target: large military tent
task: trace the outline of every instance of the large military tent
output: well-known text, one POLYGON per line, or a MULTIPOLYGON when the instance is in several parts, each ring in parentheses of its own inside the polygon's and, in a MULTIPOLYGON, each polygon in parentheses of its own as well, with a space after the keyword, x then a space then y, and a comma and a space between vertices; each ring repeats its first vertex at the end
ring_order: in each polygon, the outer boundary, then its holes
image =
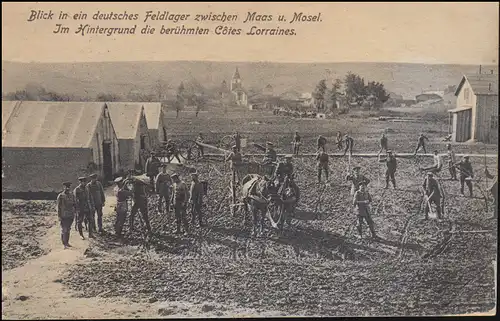
POLYGON ((164 121, 164 114, 162 108, 161 103, 143 103, 145 113, 148 127, 151 141, 151 146, 154 147, 167 140, 167 130, 164 121))
POLYGON ((2 154, 3 162, 2 197, 9 197, 15 195, 45 193, 54 194, 61 190, 61 182, 70 181, 76 184, 78 176, 96 172, 105 180, 111 180, 118 169, 118 141, 106 105, 102 103, 76 102, 2 101, 2 154))
POLYGON ((123 170, 138 168, 143 169, 146 160, 148 156, 147 153, 150 149, 150 140, 147 121, 142 103, 116 102, 106 103, 109 109, 111 117, 119 143, 119 148, 120 152, 119 157, 120 168, 123 170))

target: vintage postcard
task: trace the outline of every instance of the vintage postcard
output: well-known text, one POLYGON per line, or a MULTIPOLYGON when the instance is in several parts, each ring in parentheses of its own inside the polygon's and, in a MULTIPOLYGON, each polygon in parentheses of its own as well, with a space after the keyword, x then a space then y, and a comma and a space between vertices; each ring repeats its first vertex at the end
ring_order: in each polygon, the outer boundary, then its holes
POLYGON ((499 2, 366 3, 252 2, 2 2, 2 318, 19 319, 314 317, 495 315, 497 299, 498 128, 499 116, 498 94, 499 2))

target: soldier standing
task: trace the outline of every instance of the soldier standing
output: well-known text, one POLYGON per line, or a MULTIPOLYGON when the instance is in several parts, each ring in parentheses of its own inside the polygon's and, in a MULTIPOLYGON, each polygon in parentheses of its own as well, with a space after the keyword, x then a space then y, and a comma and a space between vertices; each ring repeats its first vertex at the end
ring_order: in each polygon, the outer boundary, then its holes
POLYGON ((177 228, 175 234, 181 234, 181 221, 184 226, 185 236, 188 232, 188 221, 186 215, 186 203, 188 199, 188 195, 187 188, 186 184, 182 181, 180 179, 178 175, 174 173, 171 177, 173 182, 173 188, 172 199, 171 201, 173 204, 175 212, 177 228))
POLYGON ((318 152, 321 148, 323 152, 326 152, 326 138, 321 135, 319 135, 317 141, 317 150, 318 152))
POLYGON ((170 212, 170 202, 171 184, 172 184, 170 175, 166 173, 166 165, 163 164, 161 167, 161 172, 156 176, 155 181, 155 189, 159 196, 158 203, 158 211, 161 215, 163 212, 163 199, 165 203, 166 212, 170 212))
POLYGON ((277 160, 277 154, 273 147, 274 146, 271 142, 267 142, 266 146, 267 146, 265 154, 263 161, 263 163, 266 167, 268 176, 271 177, 273 174, 274 166, 277 160))
POLYGON ((388 151, 388 140, 385 134, 386 133, 383 133, 380 139, 380 149, 377 155, 377 156, 380 155, 383 150, 388 151))
POLYGON ((425 141, 429 141, 429 139, 422 133, 421 133, 418 139, 418 141, 417 146, 414 153, 415 156, 420 149, 421 148, 423 148, 424 154, 426 154, 425 141))
MULTIPOLYGON (((102 224, 103 208, 105 205, 105 196, 103 187, 101 183, 97 179, 97 174, 93 173, 95 174, 90 175, 91 181, 87 184, 87 188, 89 192, 90 202, 92 206, 91 211, 91 221, 95 221, 95 212, 97 212, 97 217, 98 233, 104 233, 102 224)), ((89 227, 89 229, 95 228, 95 223, 94 226, 89 227)))
POLYGON ((61 239, 65 249, 72 246, 69 243, 71 227, 75 217, 76 212, 77 212, 75 196, 70 192, 71 182, 64 182, 63 184, 64 188, 63 192, 59 193, 57 199, 57 206, 58 216, 61 228, 61 239))
POLYGON ((350 181, 352 182, 351 189, 351 195, 355 195, 354 194, 359 188, 359 187, 362 183, 367 186, 370 182, 370 180, 362 174, 360 174, 360 166, 357 166, 353 167, 353 173, 346 176, 346 181, 350 181))
POLYGON ((227 156, 225 160, 226 162, 230 161, 230 166, 232 173, 232 181, 235 182, 240 180, 239 169, 242 163, 242 156, 240 152, 238 152, 237 147, 235 144, 233 147, 232 145, 232 152, 227 156))
POLYGON ((450 174, 451 180, 457 180, 457 176, 455 164, 456 164, 456 158, 455 153, 452 148, 452 146, 451 144, 447 144, 447 150, 448 162, 448 166, 450 174))
POLYGON ((93 238, 93 231, 95 228, 95 222, 90 214, 92 210, 91 205, 89 192, 86 186, 86 177, 79 177, 78 179, 80 183, 74 190, 73 193, 75 197, 76 202, 77 214, 77 225, 78 231, 80 235, 83 240, 85 239, 83 233, 83 223, 85 219, 88 221, 91 227, 88 230, 89 238, 93 238))
POLYGON ((235 144, 238 152, 241 152, 241 137, 239 133, 240 132, 236 132, 234 136, 235 138, 235 144))
POLYGON ((197 136, 196 141, 198 149, 198 156, 204 157, 204 147, 198 144, 199 143, 204 143, 204 139, 203 138, 202 133, 199 133, 198 138, 197 136))
POLYGON ((490 174, 487 168, 485 168, 485 176, 490 179, 494 179, 493 184, 489 187, 489 191, 492 193, 494 200, 494 213, 492 217, 489 218, 494 219, 498 218, 498 174, 494 176, 490 174))
POLYGON ((115 209, 116 213, 115 229, 115 233, 118 237, 122 237, 123 228, 126 218, 128 211, 128 204, 127 199, 133 196, 133 193, 131 191, 127 190, 122 177, 119 177, 114 180, 114 182, 116 185, 113 190, 116 198, 116 205, 115 209))
POLYGON ((393 185, 394 189, 396 189, 396 184, 395 175, 397 168, 397 161, 392 151, 387 151, 388 156, 386 162, 386 166, 387 166, 385 178, 386 178, 386 184, 385 189, 388 189, 389 185, 389 180, 391 180, 393 185))
POLYGON ((433 172, 428 172, 425 181, 424 179, 423 187, 425 191, 427 198, 425 206, 425 219, 427 220, 429 217, 428 212, 429 214, 431 204, 434 203, 436 206, 437 215, 438 219, 442 219, 441 212, 442 207, 441 202, 441 197, 442 199, 441 190, 439 184, 434 178, 433 172))
POLYGON ((464 195, 464 185, 466 184, 469 190, 470 197, 473 197, 473 191, 472 180, 474 176, 472 166, 469 160, 469 156, 464 156, 462 161, 461 161, 457 164, 460 174, 460 176, 461 194, 464 195))
POLYGON ((352 157, 353 146, 354 142, 353 138, 346 134, 344 137, 344 141, 346 145, 345 144, 345 148, 343 156, 345 156, 348 150, 349 152, 349 153, 352 157))
POLYGON ((367 223, 371 233, 372 237, 373 238, 377 239, 378 237, 375 232, 374 225, 370 212, 370 203, 372 202, 372 198, 368 191, 366 191, 366 186, 364 182, 359 184, 359 189, 355 193, 353 199, 353 206, 358 209, 358 226, 357 228, 361 238, 362 236, 362 229, 363 219, 367 223))
POLYGON ((323 171, 325 174, 326 181, 328 181, 329 173, 329 167, 328 169, 329 163, 329 155, 323 151, 319 151, 316 158, 317 162, 317 173, 318 183, 321 183, 321 176, 323 171))
POLYGON ((298 133, 296 130, 294 137, 293 147, 294 149, 294 155, 298 156, 299 154, 299 150, 301 143, 301 135, 300 137, 298 133))
POLYGON ((203 223, 202 222, 202 209, 204 189, 203 188, 203 184, 199 181, 197 173, 191 173, 192 180, 190 188, 190 194, 188 203, 191 205, 191 223, 194 227, 196 218, 198 218, 199 227, 202 227, 203 223))
POLYGON ((156 153, 151 151, 150 155, 145 164, 145 171, 150 180, 150 184, 154 187, 154 179, 158 173, 159 172, 159 168, 161 164, 160 160, 156 157, 156 153))
POLYGON ((140 211, 148 234, 150 237, 152 234, 148 213, 147 194, 146 189, 148 184, 135 177, 130 173, 124 182, 125 186, 130 183, 133 185, 133 204, 130 215, 129 222, 129 231, 131 235, 134 230, 134 224, 135 216, 139 210, 140 211))

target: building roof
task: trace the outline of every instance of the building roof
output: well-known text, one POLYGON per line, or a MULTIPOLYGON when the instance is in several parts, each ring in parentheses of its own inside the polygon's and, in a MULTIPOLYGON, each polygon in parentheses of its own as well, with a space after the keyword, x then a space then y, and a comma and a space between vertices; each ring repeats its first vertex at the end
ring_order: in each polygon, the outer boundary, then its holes
POLYGON ((146 119, 148 126, 149 129, 159 129, 160 127, 160 122, 162 115, 162 110, 161 103, 157 102, 153 102, 155 103, 143 103, 144 111, 146 119))
MULTIPOLYGON (((3 128, 2 142, 2 146, 7 147, 42 147, 65 148, 86 148, 90 147, 92 139, 106 104, 97 102, 56 102, 34 101, 17 102, 3 128)), ((8 108, 12 108, 12 102, 7 103, 8 108)), ((4 107, 4 102, 2 102, 2 112, 4 107)))
POLYGON ((498 74, 471 74, 467 75, 463 75, 462 79, 455 92, 455 96, 458 96, 464 83, 467 80, 471 87, 475 95, 498 95, 498 74))
POLYGON ((139 130, 139 125, 141 117, 144 111, 143 103, 123 102, 111 102, 106 104, 108 107, 111 119, 118 139, 135 139, 139 130))

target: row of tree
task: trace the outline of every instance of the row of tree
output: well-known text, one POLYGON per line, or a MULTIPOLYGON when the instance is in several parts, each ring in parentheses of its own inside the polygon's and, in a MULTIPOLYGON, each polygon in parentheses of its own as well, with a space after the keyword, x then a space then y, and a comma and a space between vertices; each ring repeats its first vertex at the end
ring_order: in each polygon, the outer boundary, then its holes
POLYGON ((373 108, 380 108, 389 98, 389 94, 385 89, 383 83, 372 81, 365 83, 365 79, 354 73, 348 72, 343 80, 337 78, 332 83, 330 88, 328 88, 326 80, 320 80, 312 95, 315 101, 316 106, 319 110, 326 109, 327 105, 327 102, 331 102, 333 108, 338 108, 340 103, 355 104, 358 106, 367 106, 373 108))

